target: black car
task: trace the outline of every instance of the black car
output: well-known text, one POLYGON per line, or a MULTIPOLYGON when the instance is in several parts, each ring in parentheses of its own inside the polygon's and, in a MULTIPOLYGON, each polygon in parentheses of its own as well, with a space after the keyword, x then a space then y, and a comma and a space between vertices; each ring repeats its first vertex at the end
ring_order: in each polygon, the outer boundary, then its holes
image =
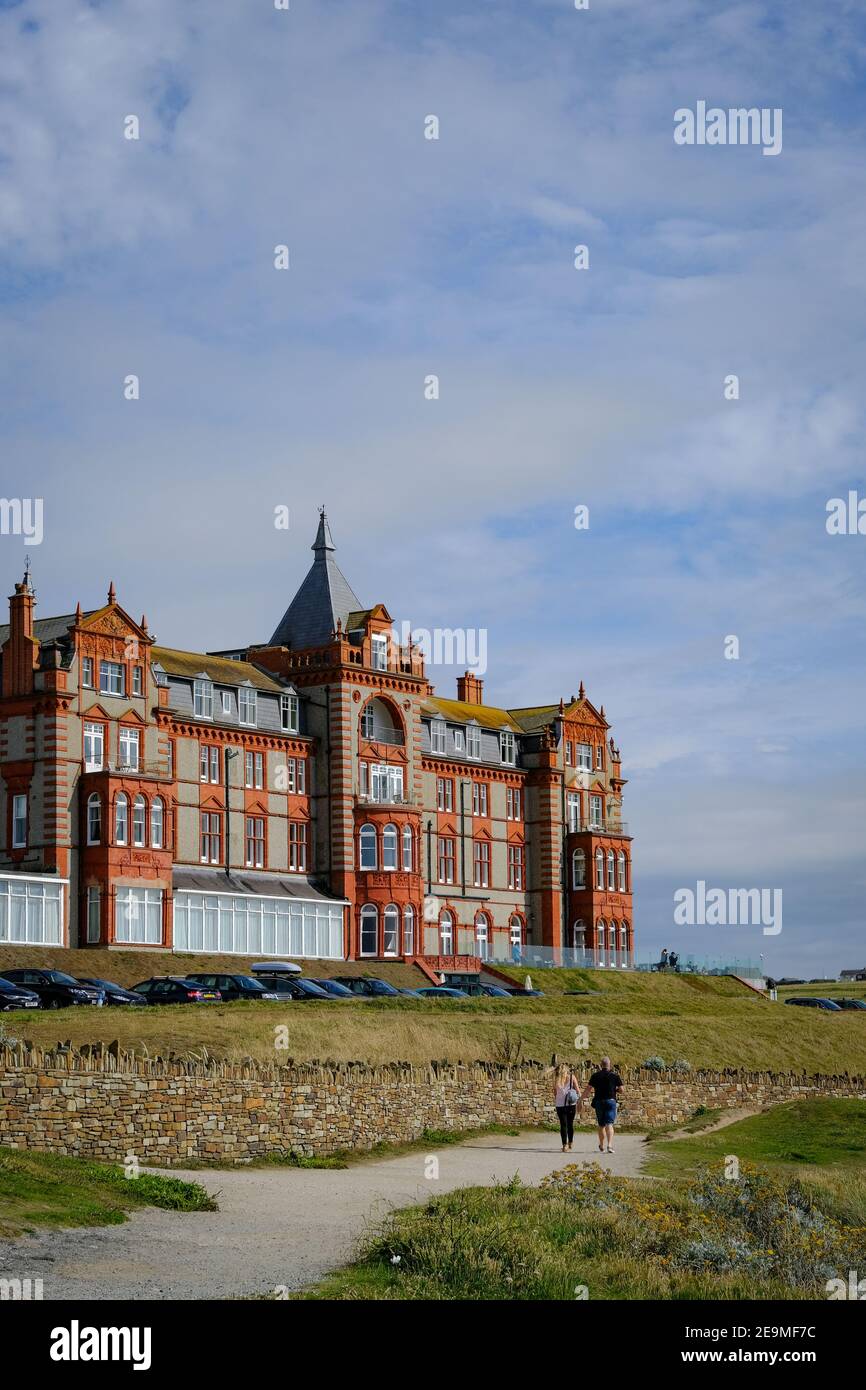
POLYGON ((0 977, 0 1011, 35 1008, 40 1008, 40 998, 38 994, 31 990, 10 982, 4 978, 0 977))
POLYGON ((835 1001, 842 1010, 866 1010, 866 1003, 863 999, 843 998, 837 998, 835 1001))
POLYGON ((63 1007, 83 1005, 96 1006, 104 1003, 104 991, 90 984, 84 984, 63 972, 53 969, 19 968, 5 971, 4 975, 7 980, 37 994, 43 1008, 56 1009, 63 1007))
POLYGON ((539 990, 533 989, 528 990, 521 987, 505 987, 505 991, 508 996, 520 998, 529 997, 544 997, 544 992, 539 990))
POLYGON ((352 991, 336 980, 328 978, 311 978, 309 982, 318 986, 324 990, 331 996, 335 998, 354 998, 352 991))
POLYGON ((251 1001, 276 1000, 279 996, 262 979, 243 974, 201 973, 190 973, 186 978, 207 988, 217 990, 224 1001, 246 1000, 251 1001))
POLYGON ((784 1000, 785 1004, 799 1006, 817 1008, 828 1011, 841 1011, 839 1004, 828 998, 820 997, 804 997, 791 998, 784 1000))
POLYGON ((461 988, 439 985, 441 986, 436 986, 424 987, 415 992, 421 997, 426 998, 464 999, 469 997, 461 988))
POLYGON ((462 983, 457 987, 465 994, 471 997, 506 998, 510 997, 508 990, 501 986, 472 981, 462 983))
POLYGON ((83 977, 78 977, 79 983, 92 986, 102 990, 104 994, 104 1001, 106 1005, 141 1005, 143 1001, 136 993, 112 982, 97 978, 83 977))
POLYGON ((401 997, 401 991, 388 982, 374 977, 337 977, 337 981, 347 987, 353 994, 368 997, 401 997))
POLYGON ((335 997, 319 984, 310 979, 279 973, 270 976, 260 972, 256 978, 261 982, 265 989, 281 1000, 291 1000, 302 1001, 323 1000, 330 1001, 335 997))
POLYGON ((183 977, 153 977, 133 987, 134 992, 142 997, 147 1005, 181 1004, 186 1003, 219 1001, 221 997, 219 990, 208 988, 193 980, 183 977))

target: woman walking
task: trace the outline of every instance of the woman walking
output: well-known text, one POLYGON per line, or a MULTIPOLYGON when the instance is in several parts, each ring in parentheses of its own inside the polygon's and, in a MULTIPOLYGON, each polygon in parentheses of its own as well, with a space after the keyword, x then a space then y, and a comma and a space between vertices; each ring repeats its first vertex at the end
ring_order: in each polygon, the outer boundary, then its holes
POLYGON ((574 1119, 579 1096, 573 1071, 568 1065, 560 1065, 556 1071, 554 1089, 556 1111, 559 1119, 563 1152, 569 1151, 573 1148, 574 1126, 574 1119))
POLYGON ((584 1090, 581 1100, 586 1099, 591 1091, 593 1092, 592 1108, 596 1110, 596 1119, 598 1130, 598 1147, 600 1152, 604 1152, 606 1140, 608 1153, 613 1153, 614 1127, 617 1116, 617 1096, 622 1087, 622 1080, 618 1073, 612 1070, 610 1057, 602 1057, 601 1069, 592 1074, 584 1090))

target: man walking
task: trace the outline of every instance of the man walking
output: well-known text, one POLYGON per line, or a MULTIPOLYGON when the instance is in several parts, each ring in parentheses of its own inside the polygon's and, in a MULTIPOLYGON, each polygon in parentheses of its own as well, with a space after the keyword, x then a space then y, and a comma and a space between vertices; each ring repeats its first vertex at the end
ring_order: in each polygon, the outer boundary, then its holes
POLYGON ((584 1089, 581 1099, 581 1104, 593 1091, 592 1107, 596 1112, 598 1131, 598 1146, 600 1152, 604 1152, 606 1142, 608 1153, 614 1153, 614 1128, 617 1115, 617 1098, 622 1086, 622 1080, 618 1073, 612 1070, 610 1057, 603 1057, 600 1070, 593 1073, 584 1089))

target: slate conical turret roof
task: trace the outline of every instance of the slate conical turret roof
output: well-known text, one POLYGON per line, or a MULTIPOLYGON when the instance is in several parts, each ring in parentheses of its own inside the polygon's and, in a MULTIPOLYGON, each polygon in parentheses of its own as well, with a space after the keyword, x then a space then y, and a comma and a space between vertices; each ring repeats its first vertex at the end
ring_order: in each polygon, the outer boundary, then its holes
POLYGON ((298 649, 326 645, 340 620, 345 626, 347 616, 364 608, 333 559, 335 548, 325 512, 321 507, 316 538, 311 548, 314 553, 314 562, 270 639, 270 645, 298 649))

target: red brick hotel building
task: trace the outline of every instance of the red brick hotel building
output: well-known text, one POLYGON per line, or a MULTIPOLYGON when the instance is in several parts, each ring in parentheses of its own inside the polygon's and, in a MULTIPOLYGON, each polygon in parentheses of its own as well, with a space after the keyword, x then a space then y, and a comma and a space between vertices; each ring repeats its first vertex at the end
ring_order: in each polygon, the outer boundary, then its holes
POLYGON ((37 620, 29 571, 9 599, 9 625, 0 629, 0 944, 103 946, 337 959, 423 959, 432 969, 461 970, 542 947, 584 949, 588 961, 618 968, 633 956, 631 841, 621 815, 624 778, 605 714, 584 695, 530 708, 498 709, 483 703, 483 682, 469 672, 458 680, 456 700, 434 694, 420 649, 396 644, 386 606, 363 607, 337 566, 328 521, 321 513, 310 570, 267 644, 213 654, 165 648, 118 603, 113 584, 103 607, 37 620))

